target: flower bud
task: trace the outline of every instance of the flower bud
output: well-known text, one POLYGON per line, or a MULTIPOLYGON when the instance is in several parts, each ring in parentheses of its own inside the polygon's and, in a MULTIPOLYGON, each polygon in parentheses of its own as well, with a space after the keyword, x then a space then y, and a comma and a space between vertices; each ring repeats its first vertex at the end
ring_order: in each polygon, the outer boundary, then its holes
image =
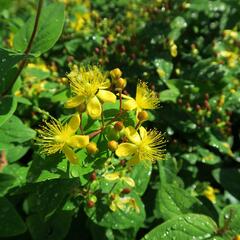
POLYGON ((86 105, 87 104, 84 103, 80 104, 77 108, 78 112, 81 113, 85 112, 86 110, 86 105))
POLYGON ((114 79, 119 79, 121 77, 122 73, 120 69, 118 68, 116 68, 111 71, 110 72, 111 77, 114 79))
POLYGON ((125 88, 127 81, 126 83, 126 79, 120 78, 116 80, 116 88, 120 88, 121 89, 125 88))
POLYGON ((90 208, 94 207, 95 203, 94 201, 90 200, 88 200, 87 203, 87 207, 90 208))
POLYGON ((124 167, 125 165, 126 167, 126 161, 127 160, 124 159, 120 160, 120 165, 124 167))
POLYGON ((124 127, 123 122, 119 121, 115 123, 114 128, 116 131, 121 131, 123 128, 124 127))
POLYGON ((139 121, 146 121, 148 118, 148 113, 146 111, 142 111, 138 113, 137 117, 139 121))
POLYGON ((108 147, 112 152, 116 151, 116 150, 118 147, 118 143, 115 141, 113 140, 108 142, 108 147))
POLYGON ((97 146, 95 142, 90 142, 86 147, 87 151, 89 152, 87 153, 94 154, 98 152, 98 150, 97 146))
POLYGON ((129 188, 125 188, 120 192, 123 194, 129 194, 131 191, 131 189, 129 188))
POLYGON ((96 177, 96 172, 95 171, 91 173, 89 179, 90 177, 91 182, 92 181, 96 180, 97 176, 96 177))

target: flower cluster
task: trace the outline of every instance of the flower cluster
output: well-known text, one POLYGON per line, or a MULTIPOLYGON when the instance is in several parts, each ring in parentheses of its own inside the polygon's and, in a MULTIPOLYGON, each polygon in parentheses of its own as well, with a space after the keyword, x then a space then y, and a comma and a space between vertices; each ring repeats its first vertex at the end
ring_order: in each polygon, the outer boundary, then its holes
MULTIPOLYGON (((108 74, 103 73, 101 69, 96 66, 84 68, 74 65, 67 76, 69 83, 72 96, 64 103, 64 107, 70 111, 74 110, 75 112, 67 123, 63 123, 51 117, 38 131, 37 143, 40 147, 41 153, 48 155, 54 154, 58 152, 63 153, 70 163, 76 165, 83 160, 78 157, 78 150, 84 148, 87 155, 96 161, 103 161, 102 154, 107 151, 109 155, 102 167, 98 171, 104 181, 114 184, 109 199, 109 206, 112 211, 116 211, 118 209, 127 211, 134 210, 138 212, 140 211, 135 199, 130 196, 126 196, 135 186, 135 182, 128 174, 132 167, 142 162, 147 164, 164 159, 165 147, 165 141, 163 135, 155 129, 147 130, 143 125, 148 119, 148 110, 156 109, 159 105, 159 99, 154 91, 149 89, 145 82, 141 82, 137 84, 136 97, 133 98, 123 92, 127 82, 122 76, 121 70, 117 68, 113 70, 108 74), (89 131, 88 127, 82 123, 89 120, 93 125, 94 121, 100 127, 96 130, 89 131), (108 104, 114 108, 109 112, 113 113, 111 117, 106 118, 105 106, 108 104), (107 140, 107 144, 103 141, 95 139, 98 135, 107 140), (122 187, 118 187, 119 183, 122 187)), ((91 197, 88 202, 87 206, 92 206, 96 200, 91 197)), ((94 180, 97 177, 95 172, 90 179, 94 180)), ((87 158, 83 161, 87 164, 87 158)), ((93 192, 96 190, 95 186, 93 192)))
MULTIPOLYGON (((116 149, 116 157, 127 159, 129 164, 132 165, 139 163, 141 161, 154 161, 163 159, 164 155, 164 146, 165 142, 162 134, 155 129, 148 131, 140 124, 148 119, 148 113, 144 110, 154 109, 158 107, 159 103, 159 99, 155 93, 149 89, 145 82, 141 82, 137 85, 136 96, 135 98, 122 94, 122 89, 126 84, 126 80, 121 78, 122 73, 119 69, 115 69, 109 73, 116 88, 120 92, 116 93, 110 91, 111 85, 108 75, 103 73, 97 66, 87 68, 74 65, 71 72, 67 76, 69 80, 71 92, 73 96, 66 101, 65 108, 74 108, 76 113, 67 124, 63 125, 57 120, 53 118, 42 127, 39 131, 39 136, 37 140, 42 152, 48 154, 53 154, 60 151, 64 153, 71 163, 77 163, 77 158, 74 153, 74 148, 83 148, 89 145, 89 140, 95 133, 84 135, 75 134, 80 127, 82 113, 84 112, 92 119, 97 121, 101 118, 104 118, 103 109, 104 103, 116 103, 117 94, 122 102, 120 105, 119 116, 124 111, 136 111, 137 121, 137 126, 123 126, 121 130, 122 137, 116 149)), ((96 134, 104 133, 104 126, 115 122, 114 121, 103 125, 96 134)))

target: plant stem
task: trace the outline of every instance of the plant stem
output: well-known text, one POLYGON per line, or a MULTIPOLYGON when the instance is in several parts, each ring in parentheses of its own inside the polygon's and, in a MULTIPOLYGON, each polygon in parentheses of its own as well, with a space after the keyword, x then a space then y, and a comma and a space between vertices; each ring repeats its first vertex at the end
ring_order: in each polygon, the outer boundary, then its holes
POLYGON ((122 109, 122 89, 121 91, 120 89, 119 94, 120 108, 119 110, 121 113, 122 109))
POLYGON ((82 113, 80 113, 80 128, 81 134, 83 134, 83 130, 82 121, 82 113))
POLYGON ((37 13, 35 19, 34 27, 29 41, 27 46, 24 52, 25 56, 25 58, 20 62, 19 66, 18 71, 17 71, 15 76, 4 91, 3 91, 1 95, 2 97, 6 95, 12 88, 14 84, 18 78, 21 73, 27 62, 27 59, 29 54, 32 47, 33 42, 36 35, 39 22, 40 17, 43 4, 43 1, 45 0, 39 0, 37 9, 37 13))

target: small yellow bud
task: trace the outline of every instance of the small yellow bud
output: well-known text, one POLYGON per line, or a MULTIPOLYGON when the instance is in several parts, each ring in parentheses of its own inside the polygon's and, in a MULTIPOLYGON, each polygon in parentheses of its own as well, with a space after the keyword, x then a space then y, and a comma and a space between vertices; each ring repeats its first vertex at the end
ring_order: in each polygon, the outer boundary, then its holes
POLYGON ((146 121, 148 118, 148 113, 146 111, 142 111, 138 113, 137 117, 139 121, 146 121))
POLYGON ((110 72, 111 77, 114 79, 119 79, 121 77, 122 73, 120 69, 118 68, 116 68, 111 71, 110 72))
POLYGON ((118 121, 118 122, 115 123, 114 128, 116 131, 121 131, 123 128, 124 127, 123 122, 118 121))
POLYGON ((118 143, 115 141, 113 140, 108 142, 108 147, 112 152, 116 151, 116 150, 118 147, 118 143))
POLYGON ((87 150, 89 154, 94 154, 98 152, 98 150, 97 146, 95 142, 90 142, 86 147, 87 150))

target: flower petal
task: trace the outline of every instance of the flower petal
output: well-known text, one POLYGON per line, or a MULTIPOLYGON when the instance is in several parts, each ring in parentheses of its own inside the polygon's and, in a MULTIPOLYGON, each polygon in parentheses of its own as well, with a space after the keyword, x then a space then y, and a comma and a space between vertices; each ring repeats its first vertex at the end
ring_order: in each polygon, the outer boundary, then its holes
POLYGON ((87 111, 90 116, 92 119, 96 119, 100 117, 102 112, 102 108, 100 103, 97 97, 95 96, 92 98, 91 98, 87 104, 87 111))
POLYGON ((134 187, 135 187, 135 182, 132 178, 128 177, 122 177, 122 180, 126 182, 129 186, 134 187))
MULTIPOLYGON (((135 100, 133 98, 127 95, 123 94, 121 94, 122 98, 130 100, 131 99, 135 100)), ((119 93, 116 95, 119 96, 119 93)))
POLYGON ((68 142, 66 143, 72 147, 81 148, 86 147, 89 143, 89 136, 85 135, 73 135, 75 136, 71 136, 68 142))
POLYGON ((72 164, 76 164, 78 163, 78 159, 73 150, 69 147, 65 145, 62 150, 66 157, 72 164))
POLYGON ((107 90, 99 90, 97 94, 97 97, 104 102, 108 102, 115 103, 116 101, 116 95, 113 93, 107 90))
POLYGON ((104 174, 104 178, 109 181, 113 181, 119 179, 119 172, 113 172, 115 173, 110 173, 104 174))
POLYGON ((129 111, 133 110, 137 108, 137 104, 135 100, 136 99, 128 99, 130 100, 123 101, 123 109, 127 111, 129 111))
POLYGON ((76 115, 72 116, 68 124, 67 125, 68 130, 70 134, 71 135, 75 133, 79 127, 80 125, 80 118, 79 114, 74 114, 76 115))
POLYGON ((147 135, 147 131, 142 125, 139 130, 141 139, 143 140, 147 135))
POLYGON ((124 131, 125 131, 125 134, 128 139, 133 143, 137 145, 139 145, 141 143, 141 139, 140 136, 135 128, 131 126, 127 127, 126 127, 124 131))
POLYGON ((121 143, 118 147, 116 151, 117 152, 115 152, 118 157, 125 157, 130 156, 135 153, 136 153, 137 149, 137 146, 135 144, 129 143, 121 143))
POLYGON ((82 103, 83 103, 85 99, 84 96, 76 96, 71 98, 65 103, 64 107, 67 108, 73 108, 78 106, 82 103))

